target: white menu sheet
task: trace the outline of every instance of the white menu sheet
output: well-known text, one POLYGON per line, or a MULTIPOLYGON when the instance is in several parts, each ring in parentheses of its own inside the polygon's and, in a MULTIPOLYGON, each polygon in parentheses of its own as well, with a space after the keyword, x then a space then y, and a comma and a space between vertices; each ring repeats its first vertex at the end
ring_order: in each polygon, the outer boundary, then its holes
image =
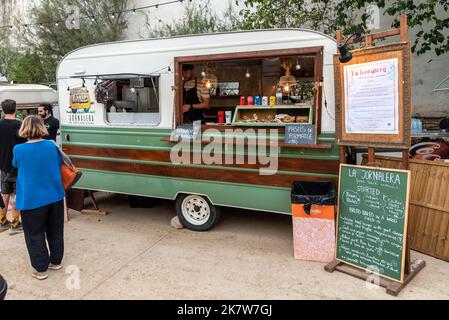
POLYGON ((398 58, 391 59, 359 64, 344 66, 345 102, 346 102, 345 121, 346 134, 399 134, 399 113, 398 109, 399 99, 398 68, 398 58))

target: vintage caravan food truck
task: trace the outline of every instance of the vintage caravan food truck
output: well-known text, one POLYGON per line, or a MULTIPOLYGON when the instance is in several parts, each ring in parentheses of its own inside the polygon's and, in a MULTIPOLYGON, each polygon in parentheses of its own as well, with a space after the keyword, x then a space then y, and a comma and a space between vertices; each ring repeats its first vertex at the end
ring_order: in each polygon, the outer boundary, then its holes
MULTIPOLYGON (((30 114, 37 114, 37 108, 39 104, 48 104, 55 105, 58 101, 58 93, 53 89, 44 85, 30 84, 0 84, 0 102, 7 99, 11 99, 16 101, 18 111, 21 115, 23 117, 30 114)), ((58 111, 56 107, 54 110, 56 118, 58 116, 58 111)))
MULTIPOLYGON (((50 87, 44 85, 32 84, 0 84, 0 102, 9 99, 15 100, 17 104, 17 119, 22 120, 28 115, 36 115, 39 104, 49 104, 53 106, 53 116, 59 119, 59 108, 57 107, 58 99, 58 95, 56 91, 50 87)), ((57 143, 61 143, 59 134, 56 139, 57 143)), ((1 105, 0 110, 1 112, 1 105)))
POLYGON ((290 214, 290 195, 292 183, 297 180, 314 181, 336 181, 338 177, 339 158, 338 147, 335 142, 333 54, 337 51, 336 40, 318 32, 300 29, 235 32, 99 44, 78 49, 69 54, 61 61, 57 72, 62 130, 63 149, 84 173, 76 188, 175 200, 177 213, 182 223, 192 230, 208 230, 219 220, 219 207, 236 207, 262 211, 290 214), (292 142, 284 139, 286 127, 295 125, 307 125, 309 141, 292 142), (195 130, 190 131, 192 140, 179 140, 188 122, 194 121, 187 116, 189 110, 198 108, 201 122, 196 121, 194 127, 200 129, 200 135, 194 137, 195 130), (184 161, 178 161, 182 152, 184 161))

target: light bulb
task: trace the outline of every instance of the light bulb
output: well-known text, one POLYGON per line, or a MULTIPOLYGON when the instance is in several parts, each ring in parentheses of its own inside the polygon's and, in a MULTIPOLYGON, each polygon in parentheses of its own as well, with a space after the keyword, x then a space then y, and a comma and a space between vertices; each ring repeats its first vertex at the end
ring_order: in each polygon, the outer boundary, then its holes
POLYGON ((137 90, 133 87, 131 87, 130 91, 133 93, 137 92, 135 91, 137 90))
POLYGON ((206 71, 205 73, 204 68, 201 73, 201 76, 204 77, 206 76, 206 71))
POLYGON ((284 90, 285 92, 289 92, 290 91, 290 87, 288 84, 284 86, 284 90))
POLYGON ((206 88, 209 89, 212 87, 211 83, 212 82, 208 81, 206 83, 206 88))
POLYGON ((246 78, 250 78, 251 76, 251 75, 248 69, 247 70, 245 76, 246 78))
POLYGON ((297 63, 295 68, 297 69, 295 70, 300 70, 301 69, 301 65, 298 63, 297 63))

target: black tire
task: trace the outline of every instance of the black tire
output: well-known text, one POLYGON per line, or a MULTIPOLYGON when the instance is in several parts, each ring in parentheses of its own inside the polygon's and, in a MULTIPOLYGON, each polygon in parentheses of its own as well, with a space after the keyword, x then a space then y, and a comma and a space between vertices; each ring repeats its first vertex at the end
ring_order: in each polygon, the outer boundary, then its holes
POLYGON ((187 228, 193 231, 207 231, 211 229, 218 223, 220 216, 220 208, 212 204, 207 197, 198 195, 188 194, 183 194, 178 196, 175 202, 175 206, 177 215, 181 223, 187 228), (183 208, 187 210, 187 206, 195 206, 194 202, 195 203, 203 204, 203 209, 201 207, 198 211, 198 206, 192 209, 193 215, 189 215, 187 211, 183 213, 183 208), (206 210, 208 207, 208 217, 205 211, 201 217, 201 210, 206 210), (192 224, 192 220, 199 220, 192 224), (184 203, 185 199, 188 202, 184 203))

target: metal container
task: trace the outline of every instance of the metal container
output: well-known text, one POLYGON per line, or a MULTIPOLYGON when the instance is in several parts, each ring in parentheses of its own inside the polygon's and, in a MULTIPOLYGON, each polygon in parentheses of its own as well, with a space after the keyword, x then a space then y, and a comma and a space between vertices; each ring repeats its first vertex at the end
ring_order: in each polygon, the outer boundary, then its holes
POLYGON ((269 104, 269 98, 267 96, 263 96, 262 99, 262 105, 264 106, 268 106, 269 104))

